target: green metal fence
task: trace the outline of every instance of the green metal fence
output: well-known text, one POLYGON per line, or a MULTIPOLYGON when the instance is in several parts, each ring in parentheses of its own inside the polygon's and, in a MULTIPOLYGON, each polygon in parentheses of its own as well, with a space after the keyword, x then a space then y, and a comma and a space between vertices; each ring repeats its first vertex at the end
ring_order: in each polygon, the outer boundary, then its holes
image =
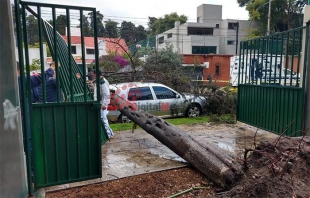
MULTIPOLYGON (((100 109, 101 105, 98 97, 97 101, 94 101, 87 85, 86 76, 86 71, 79 68, 71 54, 71 42, 70 29, 72 21, 70 20, 71 12, 75 12, 74 17, 79 18, 81 30, 84 28, 82 21, 84 11, 92 12, 94 21, 96 18, 96 9, 94 8, 48 4, 21 1, 15 0, 15 10, 21 11, 16 13, 16 19, 22 19, 16 21, 17 29, 17 36, 19 52, 19 60, 21 67, 21 75, 22 97, 25 104, 23 108, 24 116, 24 120, 30 120, 24 122, 25 144, 26 157, 27 161, 28 185, 29 194, 31 197, 34 190, 43 187, 91 179, 100 178, 102 173, 101 154, 101 145, 105 143, 108 139, 100 118, 100 109), (31 78, 28 42, 28 36, 29 32, 26 19, 28 15, 33 15, 37 21, 37 26, 39 33, 39 39, 42 85, 39 87, 41 100, 35 103, 31 103, 34 91, 31 85, 31 78), (49 79, 45 74, 43 50, 43 42, 47 42, 52 55, 52 58, 55 63, 56 83, 56 91, 57 99, 49 102, 47 90, 49 79), (60 24, 56 23, 56 17, 60 14, 66 16, 66 23, 61 25, 67 28, 67 44, 56 29, 60 24), (49 22, 43 19, 43 15, 46 17, 47 10, 50 10, 49 22), (34 179, 30 176, 33 175, 34 179)), ((94 31, 94 45, 96 69, 98 74, 99 69, 97 31, 94 31)), ((84 39, 82 30, 81 35, 83 68, 86 68, 84 39)), ((95 22, 93 29, 98 29, 95 22)), ((100 95, 99 88, 96 95, 100 95)), ((97 76, 97 87, 99 81, 97 76)))
POLYGON ((308 57, 307 46, 309 43, 309 25, 307 26, 255 39, 244 41, 240 43, 239 67, 238 76, 238 107, 237 120, 277 134, 283 134, 289 136, 299 136, 303 135, 303 108, 305 97, 305 81, 306 65, 308 57), (307 44, 303 47, 303 41, 307 44))

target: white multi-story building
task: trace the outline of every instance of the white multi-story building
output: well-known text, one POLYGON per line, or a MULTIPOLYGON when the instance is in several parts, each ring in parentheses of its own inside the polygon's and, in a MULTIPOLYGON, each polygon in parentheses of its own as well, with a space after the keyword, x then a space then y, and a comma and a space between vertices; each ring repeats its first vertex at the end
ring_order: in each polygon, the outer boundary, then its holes
POLYGON ((182 24, 178 21, 175 23, 175 27, 158 35, 157 34, 158 49, 162 49, 166 47, 166 43, 171 43, 174 47, 175 50, 181 54, 236 54, 236 45, 242 40, 248 37, 249 26, 250 24, 248 20, 227 19, 223 20, 222 17, 222 6, 220 5, 203 4, 197 7, 197 23, 190 22, 182 24), (237 29, 237 24, 239 24, 238 32, 237 29))

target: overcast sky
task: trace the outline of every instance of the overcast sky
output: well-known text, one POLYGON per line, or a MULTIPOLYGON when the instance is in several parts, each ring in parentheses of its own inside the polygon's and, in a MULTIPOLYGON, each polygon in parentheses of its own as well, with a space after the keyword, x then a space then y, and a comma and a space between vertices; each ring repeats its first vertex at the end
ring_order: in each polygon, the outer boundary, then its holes
POLYGON ((27 0, 30 1, 58 4, 63 4, 81 6, 94 7, 98 10, 103 14, 105 19, 110 19, 116 21, 120 23, 123 21, 130 21, 138 25, 142 25, 147 27, 148 18, 149 16, 158 18, 176 11, 179 16, 183 14, 188 17, 188 22, 195 22, 197 17, 196 15, 197 7, 202 4, 217 4, 223 6, 223 10, 222 14, 224 19, 241 19, 248 20, 248 13, 244 8, 240 8, 237 3, 237 0, 169 0, 110 0, 27 0))

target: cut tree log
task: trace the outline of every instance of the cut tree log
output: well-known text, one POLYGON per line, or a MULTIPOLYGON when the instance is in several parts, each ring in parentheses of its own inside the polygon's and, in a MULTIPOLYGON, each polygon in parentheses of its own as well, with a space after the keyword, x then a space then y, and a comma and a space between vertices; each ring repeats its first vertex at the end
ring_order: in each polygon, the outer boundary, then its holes
POLYGON ((133 104, 112 93, 111 98, 111 104, 119 109, 119 111, 129 119, 138 125, 148 133, 185 160, 191 165, 214 182, 220 185, 226 189, 230 189, 235 182, 239 181, 244 175, 243 167, 232 153, 219 147, 211 142, 202 142, 193 138, 192 136, 173 125, 160 118, 150 114, 137 111, 135 111, 133 104))

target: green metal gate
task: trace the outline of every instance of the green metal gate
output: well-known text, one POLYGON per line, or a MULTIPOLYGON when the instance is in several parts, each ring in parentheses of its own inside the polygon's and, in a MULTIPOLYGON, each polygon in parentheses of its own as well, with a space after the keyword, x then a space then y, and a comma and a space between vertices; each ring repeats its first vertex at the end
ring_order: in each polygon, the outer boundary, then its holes
POLYGON ((309 32, 309 24, 307 26, 267 36, 241 42, 240 45, 238 86, 238 97, 237 120, 277 134, 283 134, 289 136, 299 136, 303 135, 303 108, 305 97, 305 82, 306 66, 308 58, 309 32), (307 44, 303 46, 303 40, 307 44))
MULTIPOLYGON (((88 87, 86 77, 86 61, 83 28, 83 20, 85 12, 90 12, 92 15, 92 20, 96 22, 96 9, 94 8, 37 3, 15 0, 16 19, 21 19, 16 21, 19 57, 19 61, 21 68, 21 80, 22 96, 24 103, 23 108, 24 116, 23 123, 24 133, 26 134, 25 143, 25 147, 27 163, 28 183, 28 191, 31 196, 34 189, 50 186, 91 179, 100 178, 102 174, 101 147, 108 139, 100 118, 100 109, 101 105, 98 98, 95 102, 88 87), (30 67, 28 40, 29 26, 26 22, 26 16, 33 15, 37 21, 37 29, 39 33, 39 42, 41 70, 42 85, 37 87, 40 91, 40 101, 35 103, 27 102, 32 101, 34 90, 31 83, 30 67), (48 46, 55 64, 56 82, 56 93, 57 97, 56 101, 48 101, 46 85, 49 80, 45 73, 44 63, 43 48, 44 42, 48 46), (72 56, 70 28, 74 20, 78 22, 80 27, 82 59, 83 70, 80 69, 72 56), (60 27, 66 28, 67 36, 67 44, 56 29, 60 27), (55 18, 62 14, 66 19, 65 24, 59 24, 55 18), (49 22, 43 19, 46 17, 49 22)), ((94 41, 95 62, 97 73, 99 72, 97 32, 93 31, 94 41)), ((94 22, 93 30, 97 30, 97 26, 94 22)), ((99 88, 96 95, 100 95, 99 88)), ((97 76, 97 87, 99 81, 97 76)))

